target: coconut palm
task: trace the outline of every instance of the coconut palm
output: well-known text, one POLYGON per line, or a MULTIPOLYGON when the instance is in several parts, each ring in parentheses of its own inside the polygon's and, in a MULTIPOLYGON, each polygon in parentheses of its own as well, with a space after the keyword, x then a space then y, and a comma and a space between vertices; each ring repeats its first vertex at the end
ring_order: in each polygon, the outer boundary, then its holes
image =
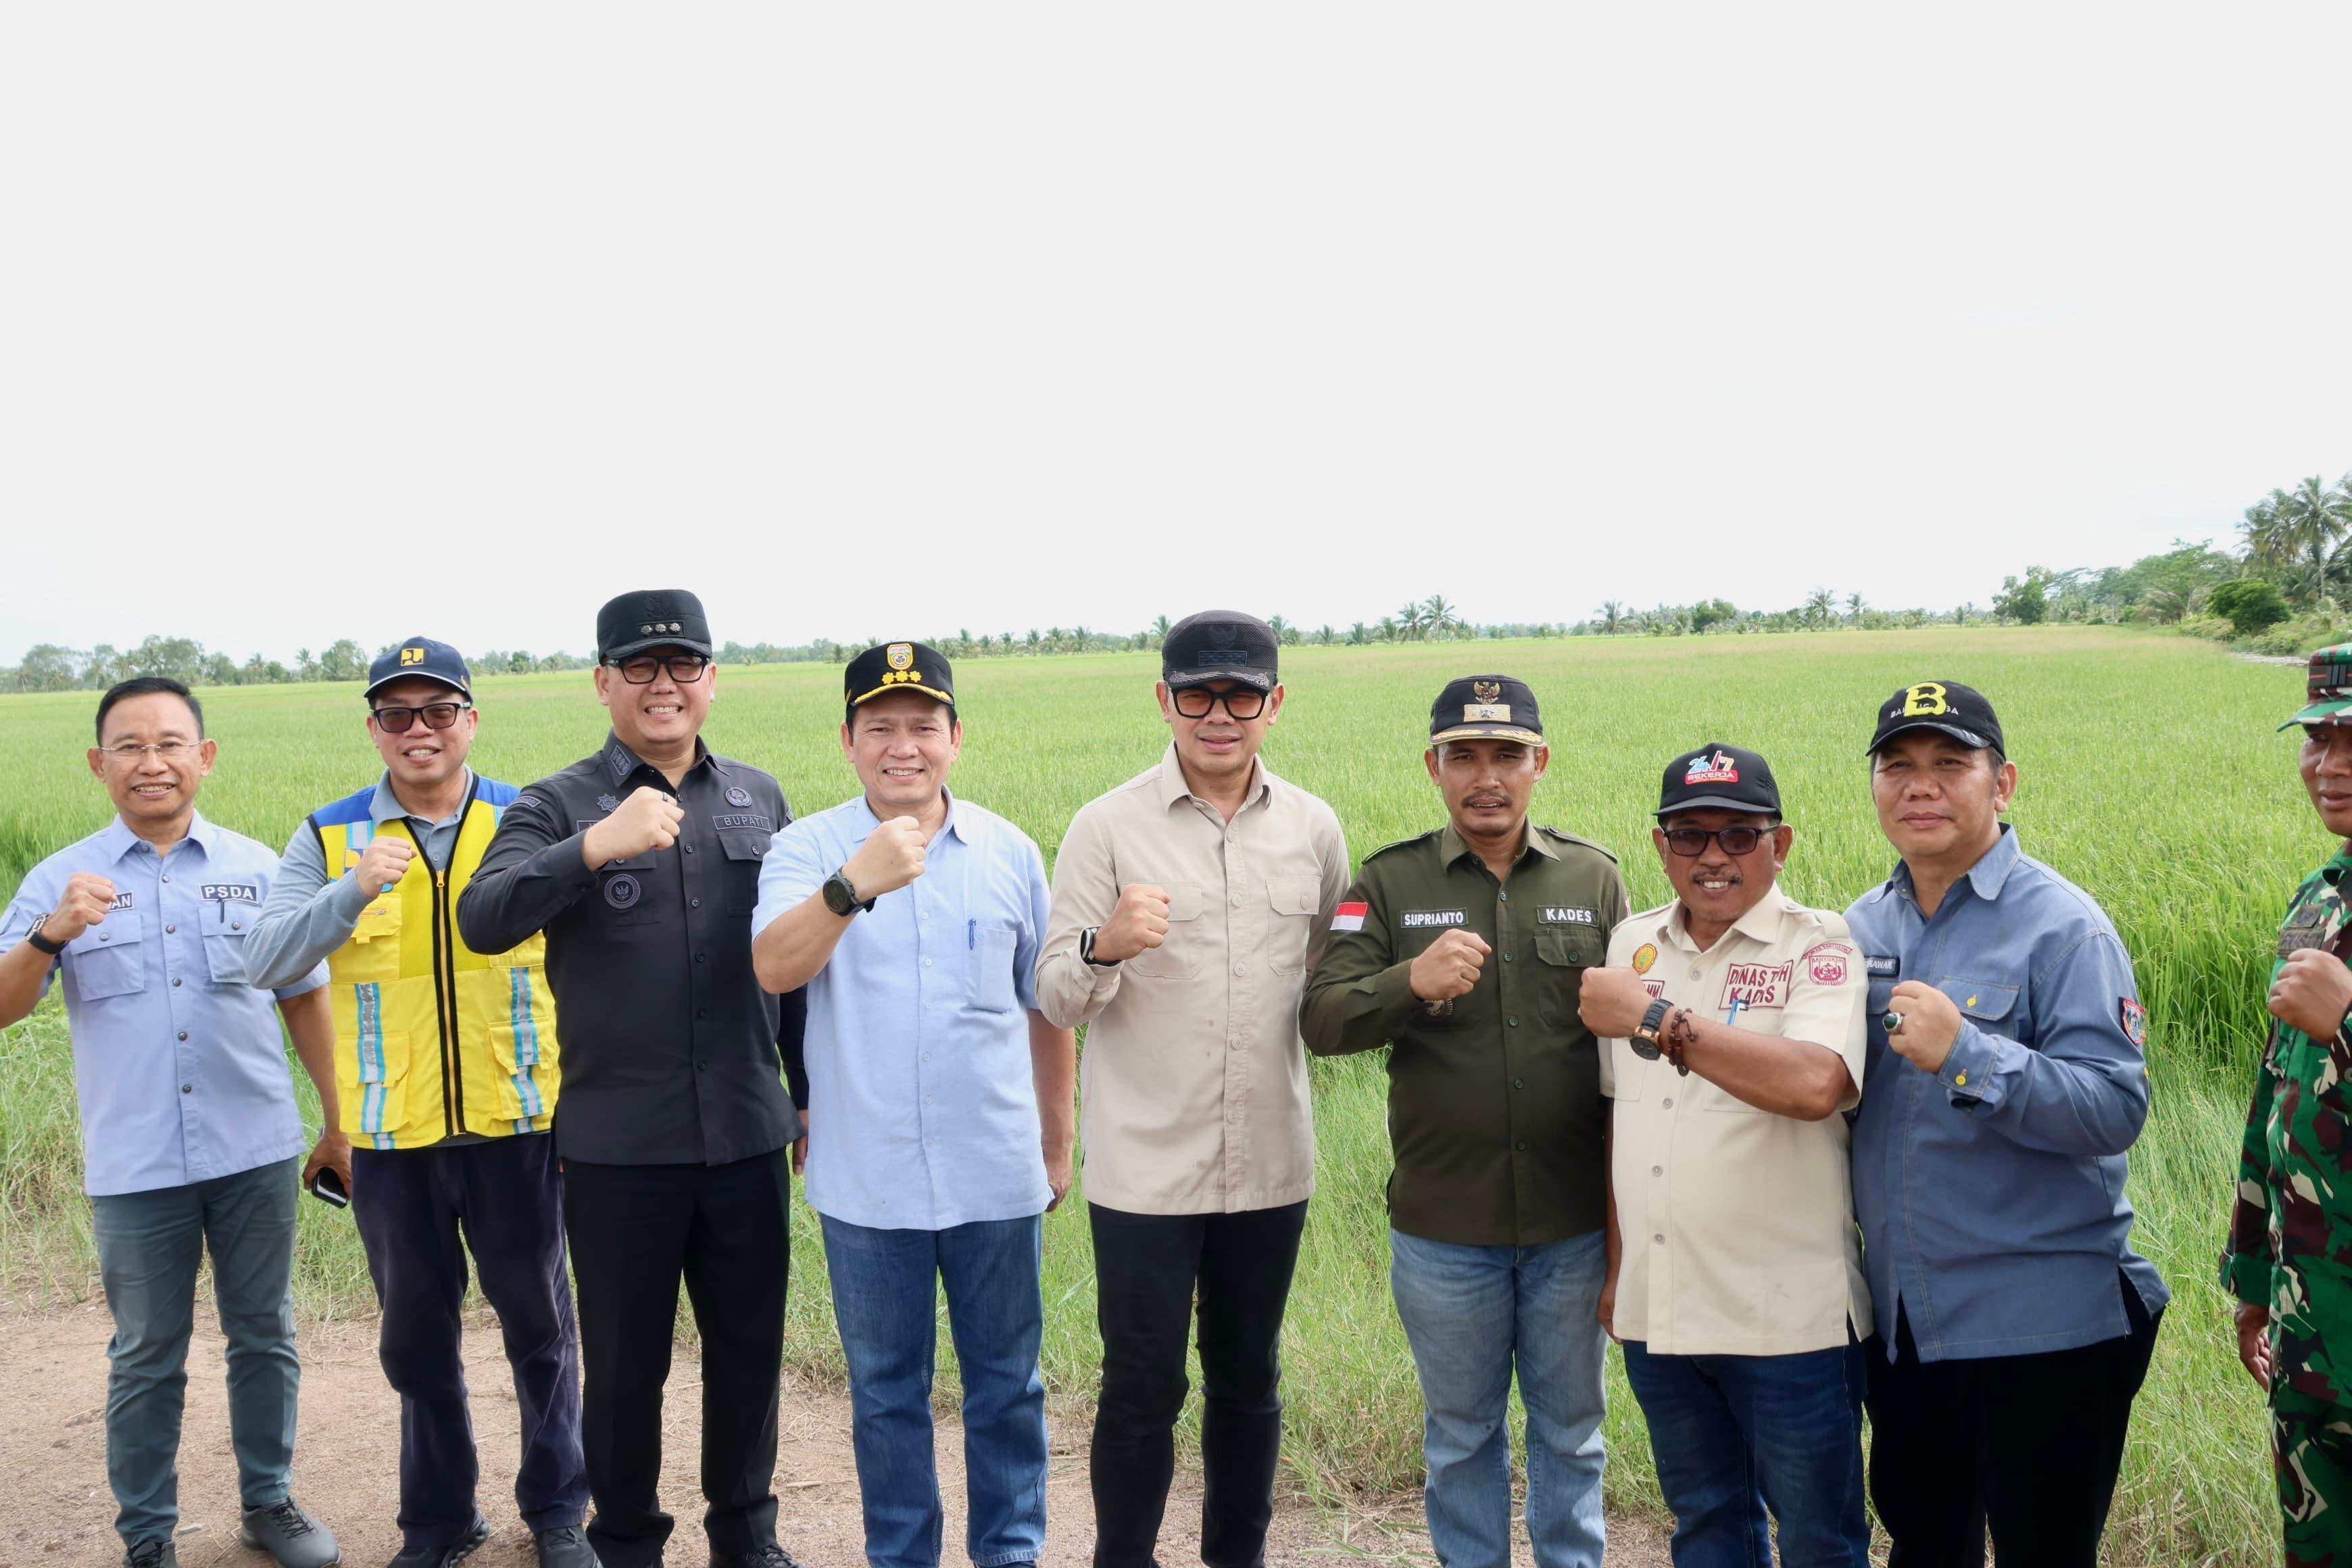
POLYGON ((1441 637, 1466 631, 1466 626, 1458 615, 1457 606, 1440 595, 1433 595, 1423 603, 1422 612, 1428 637, 1441 637))
POLYGON ((2291 490, 2278 489, 2247 510, 2243 530, 2248 539, 2250 557, 2258 567, 2279 574, 2291 592, 2305 602, 2325 597, 2330 578, 2342 574, 2347 533, 2352 533, 2352 473, 2332 487, 2317 476, 2307 477, 2291 490))
POLYGON ((1807 597, 1800 613, 1806 626, 1816 627, 1825 626, 1835 616, 1836 595, 1825 587, 1814 589, 1807 597))
POLYGON ((1612 599, 1604 601, 1598 613, 1600 629, 1603 635, 1614 636, 1625 631, 1628 618, 1626 607, 1622 602, 1612 599))
POLYGON ((1395 615, 1401 640, 1421 640, 1425 637, 1426 624, 1422 607, 1417 602, 1408 601, 1395 615))

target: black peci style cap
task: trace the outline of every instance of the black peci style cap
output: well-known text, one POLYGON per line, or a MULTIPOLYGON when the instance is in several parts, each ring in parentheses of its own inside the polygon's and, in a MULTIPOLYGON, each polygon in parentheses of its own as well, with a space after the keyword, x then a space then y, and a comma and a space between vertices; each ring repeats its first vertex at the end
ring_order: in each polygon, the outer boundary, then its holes
POLYGON ((1900 734, 1922 728, 1937 731, 1972 748, 2007 753, 2000 722, 1990 701, 1975 689, 1955 682, 1926 681, 1898 689, 1880 707, 1876 729, 1865 754, 1874 755, 1888 741, 1900 734))
POLYGON ((454 647, 422 637, 411 637, 378 656, 371 664, 362 700, 371 700, 380 688, 396 679, 418 678, 438 681, 470 700, 470 672, 465 659, 454 647))
POLYGON ((1779 816, 1782 809, 1777 784, 1764 757, 1754 752, 1713 742, 1674 759, 1666 767, 1662 779, 1661 804, 1654 815, 1662 819, 1678 811, 1713 807, 1779 816))
POLYGON ((637 590, 611 598, 600 610, 597 619, 597 658, 604 661, 620 660, 659 646, 678 647, 709 658, 715 653, 702 604, 693 592, 675 590, 637 590))
POLYGON ((916 691, 955 708, 950 661, 929 646, 908 640, 875 646, 856 656, 847 663, 845 691, 845 715, 870 700, 899 690, 916 691))
POLYGON ((1278 679, 1278 639, 1268 623, 1239 611, 1215 610, 1189 615, 1170 629, 1162 644, 1162 680, 1172 689, 1227 679, 1268 692, 1278 679))
POLYGON ((1481 738, 1504 739, 1529 745, 1545 745, 1539 711, 1533 691, 1523 682, 1502 674, 1460 678, 1446 684, 1432 705, 1429 743, 1433 745, 1453 740, 1481 738))

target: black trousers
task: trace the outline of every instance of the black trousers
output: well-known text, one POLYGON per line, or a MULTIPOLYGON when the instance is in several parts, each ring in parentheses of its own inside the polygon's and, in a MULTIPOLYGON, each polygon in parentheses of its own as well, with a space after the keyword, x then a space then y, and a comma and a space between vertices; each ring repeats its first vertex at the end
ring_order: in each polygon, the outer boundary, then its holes
POLYGON ((353 1148, 352 1208, 381 1309, 380 1361, 402 1404, 399 1524, 406 1551, 442 1547, 463 1537, 476 1515, 478 1470, 460 1350, 468 1248, 482 1294, 497 1312, 520 1415, 520 1456, 514 1492, 522 1522, 533 1532, 583 1522, 588 1500, 582 1447, 578 1342, 566 1269, 561 1177, 551 1135, 537 1132, 461 1145, 398 1151, 353 1148))
POLYGON ((703 1350, 701 1484, 708 1504, 704 1522, 713 1557, 736 1560, 775 1540, 774 1467, 788 1263, 789 1152, 782 1151, 721 1165, 619 1165, 565 1161, 565 1214, 575 1273, 584 1368, 583 1431, 587 1475, 596 1510, 587 1534, 605 1568, 646 1568, 659 1562, 675 1521, 658 1503, 664 1384, 668 1374, 680 1279, 689 1296, 703 1350))
POLYGON ((1305 1201, 1279 1207, 1233 1214, 1153 1216, 1088 1205, 1097 1278, 1098 1323, 1104 1347, 1102 1383, 1092 1438, 1090 1477, 1097 1527, 1095 1568, 1150 1568, 1173 1471, 1173 1430, 1189 1391, 1185 1343, 1198 1300, 1199 1347, 1205 1387, 1202 1435, 1204 1483, 1201 1552, 1209 1568, 1259 1568, 1272 1510, 1272 1489, 1281 1446, 1278 1340, 1307 1213, 1305 1201))
POLYGON ((2134 1287, 2118 1277, 2130 1330, 2117 1338, 2063 1352, 1922 1363, 1905 1312, 1898 1310, 1895 1361, 1874 1338, 1870 1343, 1866 1400, 1873 1428, 1869 1489, 1878 1518, 1892 1541, 1889 1568, 1982 1568, 1988 1526, 2000 1568, 2095 1568, 2118 1471, 2134 1399, 2145 1377, 2163 1313, 2148 1314, 2134 1287))

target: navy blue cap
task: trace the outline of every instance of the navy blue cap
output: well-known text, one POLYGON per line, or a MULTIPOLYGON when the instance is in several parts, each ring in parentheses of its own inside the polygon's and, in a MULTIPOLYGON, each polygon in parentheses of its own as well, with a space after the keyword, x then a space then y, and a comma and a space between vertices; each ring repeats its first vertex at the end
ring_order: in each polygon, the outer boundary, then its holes
POLYGON ((428 679, 446 684, 470 699, 470 673, 463 656, 452 646, 420 637, 411 637, 385 650, 372 662, 363 699, 372 699, 378 689, 396 679, 414 678, 428 679))

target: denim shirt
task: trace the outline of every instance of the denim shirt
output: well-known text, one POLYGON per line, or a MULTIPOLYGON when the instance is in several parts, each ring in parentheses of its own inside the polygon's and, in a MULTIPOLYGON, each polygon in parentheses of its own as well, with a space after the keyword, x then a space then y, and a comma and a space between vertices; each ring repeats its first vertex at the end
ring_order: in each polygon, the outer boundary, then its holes
POLYGON ((1877 1333, 1892 1357, 1899 1304, 1924 1362, 2059 1352, 2127 1333, 2118 1271, 2153 1314, 2169 1297, 2155 1268, 2130 1249, 2126 1153, 2145 1123, 2149 1098, 2144 1022, 2129 959, 2105 913, 2077 887, 2022 852, 2008 826, 1996 844, 1949 889, 1932 918, 1921 915, 1906 866, 1846 911, 1870 977, 1866 1078, 1853 1128, 1852 1171, 1877 1333), (1962 1012, 1961 1028, 1941 1069, 1931 1076, 1891 1050, 1881 1022, 1895 984, 1916 979, 1942 990, 1962 1012))

